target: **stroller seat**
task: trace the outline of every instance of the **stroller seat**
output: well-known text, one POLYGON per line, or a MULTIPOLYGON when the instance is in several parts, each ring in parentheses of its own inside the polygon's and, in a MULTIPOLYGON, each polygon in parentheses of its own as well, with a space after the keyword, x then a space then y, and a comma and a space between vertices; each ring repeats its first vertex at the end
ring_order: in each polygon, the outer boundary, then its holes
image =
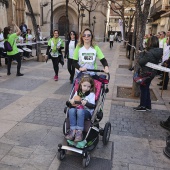
MULTIPOLYGON (((95 102, 96 104, 99 98, 102 85, 102 83, 100 81, 96 80, 94 80, 95 88, 95 102)), ((86 133, 87 133, 91 125, 91 121, 88 119, 87 118, 84 122, 84 130, 82 130, 86 133)), ((78 80, 75 80, 74 91, 74 93, 78 90, 79 84, 78 80)), ((66 121, 66 125, 67 131, 70 127, 70 125, 69 118, 67 118, 66 121)))

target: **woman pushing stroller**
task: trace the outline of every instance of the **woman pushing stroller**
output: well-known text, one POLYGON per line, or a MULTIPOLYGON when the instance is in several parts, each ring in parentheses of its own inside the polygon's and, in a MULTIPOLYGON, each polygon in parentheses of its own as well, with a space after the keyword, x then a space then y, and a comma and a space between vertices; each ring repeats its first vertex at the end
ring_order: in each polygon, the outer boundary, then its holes
POLYGON ((66 139, 70 140, 74 140, 76 142, 82 141, 83 139, 83 133, 82 133, 84 129, 84 120, 86 119, 90 119, 95 107, 95 90, 94 81, 92 77, 88 75, 85 75, 81 78, 78 89, 75 93, 73 97, 70 101, 70 102, 73 107, 69 109, 70 130, 67 136, 66 134, 66 139), (76 106, 75 105, 75 101, 77 101, 79 100, 80 102, 81 103, 76 106))
MULTIPOLYGON (((104 72, 107 73, 109 73, 109 70, 107 61, 104 56, 100 48, 95 44, 93 40, 93 36, 92 31, 88 28, 84 29, 80 35, 80 40, 74 52, 73 60, 73 64, 76 69, 77 72, 86 72, 88 68, 89 69, 97 69, 96 57, 97 58, 98 58, 102 64, 104 68, 104 72)), ((90 75, 94 76, 96 74, 93 72, 89 72, 90 75)))
MULTIPOLYGON (((73 106, 75 103, 75 99, 73 98, 79 96, 81 99, 81 104, 84 108, 73 108, 69 109, 70 130, 68 134, 65 139, 77 141, 82 141, 83 137, 82 130, 83 132, 84 126, 84 120, 89 118, 90 119, 94 109, 95 105, 95 89, 94 82, 93 78, 95 78, 95 73, 93 72, 86 72, 91 75, 92 76, 84 75, 81 79, 79 85, 78 92, 77 90, 70 102, 73 106)), ((74 52, 73 61, 73 65, 77 68, 78 72, 85 72, 89 69, 96 69, 97 67, 96 60, 97 56, 104 67, 104 72, 109 74, 109 70, 107 61, 104 57, 103 53, 102 52, 98 46, 94 44, 92 31, 88 28, 87 28, 81 33, 80 37, 80 41, 76 48, 74 52)))

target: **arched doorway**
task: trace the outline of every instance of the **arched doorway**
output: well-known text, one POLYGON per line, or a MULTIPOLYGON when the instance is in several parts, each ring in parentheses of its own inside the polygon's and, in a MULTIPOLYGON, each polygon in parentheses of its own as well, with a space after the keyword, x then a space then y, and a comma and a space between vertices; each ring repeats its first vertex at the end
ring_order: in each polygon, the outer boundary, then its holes
MULTIPOLYGON (((66 27, 67 21, 66 20, 66 16, 63 16, 59 19, 58 23, 58 27, 60 34, 60 36, 64 36, 64 35, 66 31, 66 27)), ((68 22, 69 22, 69 21, 68 20, 68 22)))

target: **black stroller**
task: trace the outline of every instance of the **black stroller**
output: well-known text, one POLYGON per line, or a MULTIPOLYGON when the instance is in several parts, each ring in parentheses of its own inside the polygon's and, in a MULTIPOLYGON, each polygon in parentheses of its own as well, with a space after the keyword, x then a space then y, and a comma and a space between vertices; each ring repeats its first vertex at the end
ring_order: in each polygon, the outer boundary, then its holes
MULTIPOLYGON (((84 157, 82 163, 83 167, 87 167, 89 165, 90 161, 90 151, 92 151, 97 145, 99 141, 99 135, 103 136, 102 137, 103 144, 106 145, 108 142, 110 137, 111 129, 111 123, 109 122, 106 123, 104 128, 99 127, 99 122, 102 120, 103 116, 103 108, 106 95, 109 92, 108 85, 110 77, 110 73, 106 75, 102 75, 98 76, 98 80, 94 79, 96 91, 95 97, 96 101, 96 104, 91 120, 85 120, 84 126, 83 137, 84 135, 83 141, 79 142, 75 142, 73 141, 67 140, 67 146, 64 146, 61 144, 58 145, 58 158, 59 160, 63 160, 65 158, 67 150, 75 152, 80 154, 84 157)), ((63 134, 65 135, 68 133, 70 126, 68 115, 69 107, 68 103, 66 101, 66 107, 64 111, 66 115, 66 117, 63 126, 63 134)), ((75 80, 70 96, 70 100, 72 98, 78 86, 78 82, 79 81, 75 80)), ((99 72, 103 72, 103 70, 90 70, 88 69, 87 71, 99 72)), ((76 104, 81 104, 77 102, 76 104)))

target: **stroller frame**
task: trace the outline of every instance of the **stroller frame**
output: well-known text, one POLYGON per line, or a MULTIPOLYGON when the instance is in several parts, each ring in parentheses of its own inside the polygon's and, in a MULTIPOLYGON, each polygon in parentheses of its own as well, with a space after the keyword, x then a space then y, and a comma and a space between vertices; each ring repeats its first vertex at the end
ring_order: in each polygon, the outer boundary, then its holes
MULTIPOLYGON (((83 148, 78 148, 75 146, 69 144, 67 140, 67 144, 71 146, 65 146, 61 144, 58 145, 58 158, 59 160, 63 160, 64 159, 66 155, 66 151, 70 151, 78 153, 82 155, 83 157, 83 161, 82 163, 83 167, 87 167, 89 165, 90 161, 90 151, 92 151, 97 145, 99 141, 99 134, 104 137, 103 138, 102 140, 104 145, 107 145, 108 142, 110 137, 111 129, 111 123, 109 122, 106 123, 104 128, 102 128, 99 126, 99 122, 102 120, 103 116, 103 108, 106 95, 109 91, 108 86, 108 84, 105 84, 103 83, 102 82, 99 96, 96 102, 96 106, 93 113, 91 120, 87 120, 90 121, 90 127, 88 127, 88 130, 85 137, 83 141, 87 141, 87 142, 83 148), (92 137, 95 136, 94 138, 92 137), (89 145, 88 143, 89 141, 89 145)), ((67 128, 67 123, 69 107, 66 107, 64 111, 66 114, 66 118, 63 125, 63 134, 66 135, 68 131, 67 128)), ((73 96, 75 91, 75 83, 70 94, 70 100, 73 96)), ((89 70, 89 69, 86 71, 103 72, 103 70, 89 70)), ((110 76, 109 72, 107 75, 107 79, 109 83, 110 76)))

